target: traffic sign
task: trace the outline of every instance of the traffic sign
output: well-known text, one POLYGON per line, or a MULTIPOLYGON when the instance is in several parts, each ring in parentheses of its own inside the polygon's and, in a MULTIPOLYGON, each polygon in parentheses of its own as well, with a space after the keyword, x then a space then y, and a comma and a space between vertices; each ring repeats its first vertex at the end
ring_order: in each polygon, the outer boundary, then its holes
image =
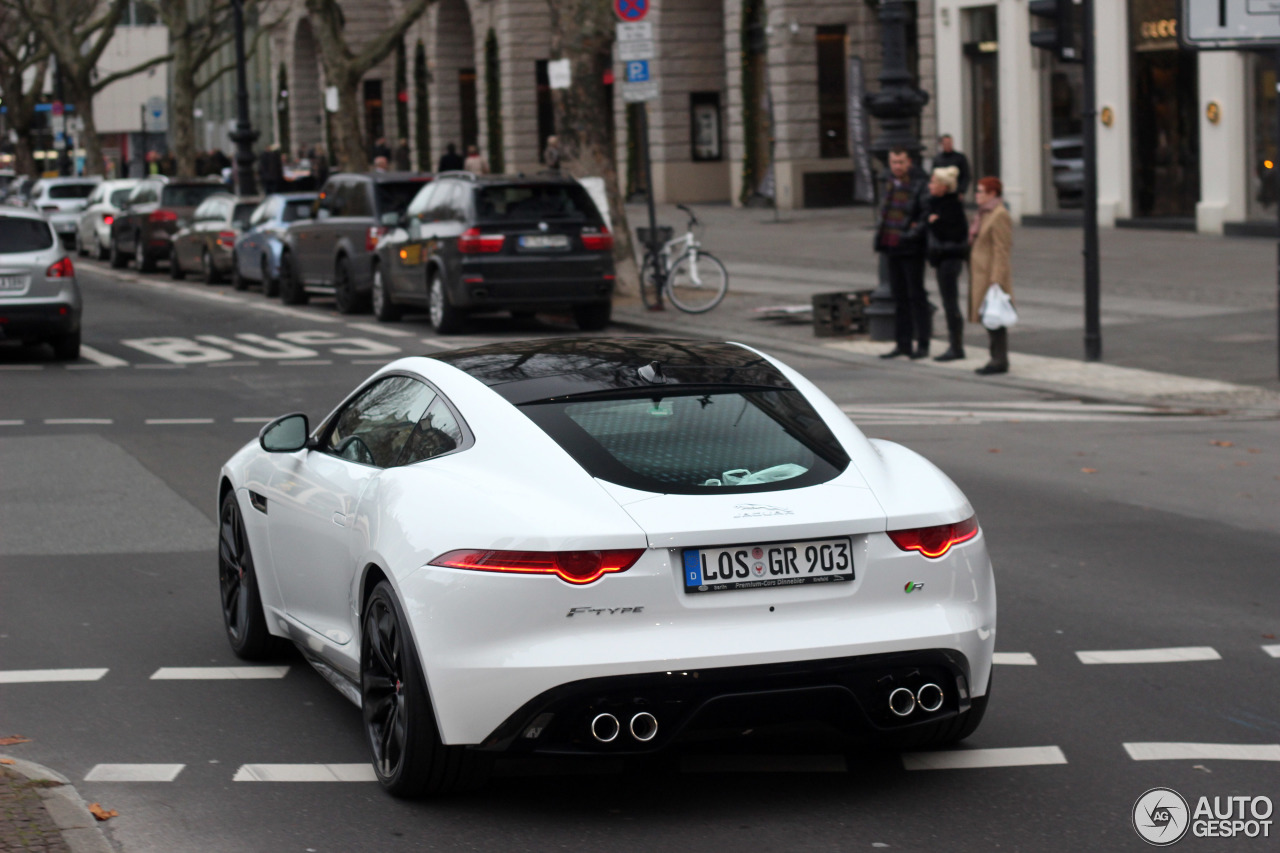
POLYGON ((1181 0, 1181 18, 1177 26, 1178 33, 1184 43, 1192 47, 1204 49, 1235 49, 1253 47, 1280 46, 1280 0, 1181 0))
POLYGON ((656 100, 659 94, 658 86, 656 80, 647 82, 624 84, 622 92, 623 100, 628 103, 635 103, 656 100))
POLYGON ((627 83, 646 83, 650 81, 649 60, 632 60, 625 63, 626 76, 625 78, 627 83))
POLYGON ((645 17, 649 10, 649 0, 612 0, 615 13, 622 21, 639 21, 645 17))
POLYGON ((145 103, 145 123, 144 132, 153 132, 162 133, 168 131, 167 106, 165 98, 158 96, 150 96, 145 103))

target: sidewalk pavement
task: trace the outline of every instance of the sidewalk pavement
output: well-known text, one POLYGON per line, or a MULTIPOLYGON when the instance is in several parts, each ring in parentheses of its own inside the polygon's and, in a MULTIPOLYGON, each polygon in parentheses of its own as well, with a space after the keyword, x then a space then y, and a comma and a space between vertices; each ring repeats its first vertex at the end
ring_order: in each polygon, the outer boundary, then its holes
POLYGON ((106 838, 83 800, 65 777, 43 766, 7 755, 0 755, 0 853, 43 851, 47 853, 112 853, 115 849, 106 838))
MULTIPOLYGON (((1011 370, 1004 376, 978 377, 972 371, 986 362, 987 335, 979 325, 966 326, 966 360, 947 363, 899 359, 883 363, 876 356, 894 346, 859 335, 837 338, 815 338, 809 307, 813 294, 876 287, 878 260, 871 248, 872 211, 862 207, 785 213, 707 205, 694 208, 703 223, 702 246, 725 262, 730 274, 729 294, 721 305, 704 315, 687 315, 669 306, 664 312, 648 312, 636 297, 621 296, 615 303, 615 321, 645 331, 721 337, 769 347, 851 359, 893 370, 932 371, 939 375, 1102 399, 1219 409, 1280 412, 1280 359, 1277 355, 1276 245, 1267 239, 1211 237, 1190 233, 1126 229, 1104 230, 1101 240, 1103 362, 1084 362, 1082 231, 1077 228, 1017 227, 1014 237, 1014 293, 1021 320, 1010 332, 1011 370)), ((682 232, 686 216, 672 206, 660 206, 658 220, 682 232)), ((946 350, 944 321, 935 314, 933 354, 946 350)), ((629 206, 631 226, 648 222, 643 206, 629 206)), ((932 272, 927 280, 932 302, 939 302, 932 272)))

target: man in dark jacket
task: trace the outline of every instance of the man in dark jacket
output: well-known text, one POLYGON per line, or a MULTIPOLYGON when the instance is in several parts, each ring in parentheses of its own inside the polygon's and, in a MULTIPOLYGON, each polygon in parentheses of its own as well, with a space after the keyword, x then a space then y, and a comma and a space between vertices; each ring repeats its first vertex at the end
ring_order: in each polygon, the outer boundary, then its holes
POLYGON ((464 159, 457 151, 455 143, 448 143, 446 147, 446 153, 442 155, 439 161, 437 170, 438 172, 459 171, 464 168, 464 159))
POLYGON ((875 250, 886 255, 889 282, 895 302, 895 349, 882 354, 881 358, 904 356, 919 359, 928 355, 931 337, 931 314, 924 283, 926 252, 925 232, 929 210, 929 193, 925 177, 914 169, 910 153, 904 149, 894 149, 889 154, 888 161, 891 177, 884 192, 875 239, 875 250))
POLYGON ((939 150, 933 160, 933 168, 956 167, 959 171, 956 191, 962 200, 967 192, 971 178, 970 164, 965 154, 954 149, 954 142, 950 134, 943 134, 939 140, 939 150))

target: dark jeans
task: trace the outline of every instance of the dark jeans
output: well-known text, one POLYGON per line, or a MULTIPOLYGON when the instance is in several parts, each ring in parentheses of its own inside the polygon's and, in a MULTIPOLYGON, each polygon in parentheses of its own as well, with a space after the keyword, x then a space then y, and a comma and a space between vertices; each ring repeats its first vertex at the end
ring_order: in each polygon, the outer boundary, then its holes
POLYGON ((959 304, 959 278, 965 262, 962 258, 948 258, 939 262, 936 271, 938 286, 948 330, 950 348, 958 352, 963 352, 963 335, 965 319, 961 312, 959 304))
POLYGON ((912 349, 913 339, 917 342, 920 350, 927 351, 932 334, 930 310, 924 283, 925 258, 921 255, 890 255, 888 259, 889 282, 895 303, 895 337, 898 349, 909 353, 912 349))

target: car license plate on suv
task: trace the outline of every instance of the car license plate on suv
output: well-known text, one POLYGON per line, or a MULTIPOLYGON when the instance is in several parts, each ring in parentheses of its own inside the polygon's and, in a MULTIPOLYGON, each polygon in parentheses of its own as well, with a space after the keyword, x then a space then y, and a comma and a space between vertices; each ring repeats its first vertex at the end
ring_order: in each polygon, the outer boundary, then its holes
POLYGON ((685 592, 692 593, 853 581, 854 577, 853 547, 850 538, 747 545, 724 548, 690 549, 683 550, 683 571, 685 592))
POLYGON ((519 238, 519 246, 523 249, 547 249, 561 250, 569 248, 569 241, 567 235, 559 234, 538 234, 536 235, 524 235, 519 238))
POLYGON ((30 275, 0 275, 0 291, 21 291, 26 289, 30 283, 30 275))

